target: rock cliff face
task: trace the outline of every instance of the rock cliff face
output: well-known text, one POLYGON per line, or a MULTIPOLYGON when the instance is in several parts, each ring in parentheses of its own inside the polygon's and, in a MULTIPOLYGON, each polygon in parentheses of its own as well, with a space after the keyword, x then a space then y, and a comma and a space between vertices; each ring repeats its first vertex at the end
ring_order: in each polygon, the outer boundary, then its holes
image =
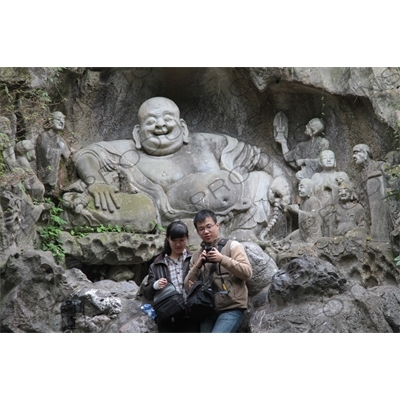
MULTIPOLYGON (((292 204, 296 202, 297 181, 294 170, 285 160, 276 136, 273 119, 281 111, 288 120, 287 143, 290 149, 307 139, 306 124, 315 117, 324 121, 323 133, 336 157, 336 170, 345 171, 360 193, 357 200, 370 213, 369 199, 382 199, 382 209, 386 206, 388 239, 384 244, 368 235, 320 238, 314 243, 298 247, 280 243, 280 247, 273 245, 300 227, 297 217, 271 203, 268 236, 263 240, 238 230, 238 237, 244 244, 254 269, 253 278, 248 284, 250 298, 248 311, 241 332, 399 332, 400 322, 399 298, 399 274, 394 258, 399 254, 397 201, 389 202, 371 192, 370 186, 357 168, 353 159, 353 146, 362 143, 368 144, 373 161, 390 160, 390 171, 384 194, 397 187, 400 159, 396 158, 400 125, 400 68, 284 68, 0 68, 0 94, 1 196, 0 262, 1 290, 0 294, 1 330, 7 332, 62 332, 74 326, 76 332, 155 332, 157 326, 139 309, 143 301, 141 286, 151 260, 161 251, 164 239, 159 228, 162 218, 148 195, 143 195, 147 213, 135 208, 130 196, 123 217, 124 222, 132 212, 135 218, 124 232, 107 229, 107 221, 93 211, 93 199, 87 200, 84 185, 79 179, 74 154, 92 143, 129 140, 138 122, 137 110, 146 99, 157 96, 167 97, 177 104, 191 134, 200 132, 226 135, 252 146, 268 157, 267 165, 261 166, 269 172, 277 166, 290 187, 292 204), (49 112, 60 111, 65 117, 65 125, 60 134, 70 153, 53 151, 51 168, 57 168, 57 180, 54 187, 43 186, 34 174, 41 177, 29 146, 38 147, 42 132, 58 132, 48 120, 49 112), (70 317, 61 313, 61 306, 76 298, 85 308, 73 307, 70 317), (57 228, 58 241, 47 248, 43 245, 52 233, 48 226, 57 228), (67 225, 55 225, 57 207, 62 208, 67 225), (80 235, 79 227, 91 228, 90 235, 80 235), (54 249, 61 249, 66 257, 54 258, 54 249), (22 150, 15 146, 20 142, 25 142, 22 150), (42 190, 47 200, 39 199, 42 190)), ((134 193, 126 171, 118 170, 122 191, 134 193)), ((224 215, 227 237, 231 234, 229 224, 244 214, 231 212, 224 215)), ((195 249, 200 242, 188 216, 186 220, 191 231, 190 247, 195 249)), ((251 224, 243 217, 242 226, 248 228, 251 224)), ((263 163, 261 158, 254 161, 254 165, 263 163)), ((268 194, 261 194, 260 198, 265 201, 268 194)), ((50 134, 49 147, 55 137, 50 134)), ((254 221, 261 217, 253 213, 254 221)))

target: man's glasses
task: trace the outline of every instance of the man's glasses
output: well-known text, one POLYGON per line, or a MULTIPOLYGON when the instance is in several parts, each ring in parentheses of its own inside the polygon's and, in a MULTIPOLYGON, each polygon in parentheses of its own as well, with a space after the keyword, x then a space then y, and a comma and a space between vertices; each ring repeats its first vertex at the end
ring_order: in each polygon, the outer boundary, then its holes
POLYGON ((209 224, 209 225, 204 226, 206 227, 200 227, 197 229, 199 233, 202 233, 206 231, 204 230, 210 231, 216 224, 213 225, 209 224))

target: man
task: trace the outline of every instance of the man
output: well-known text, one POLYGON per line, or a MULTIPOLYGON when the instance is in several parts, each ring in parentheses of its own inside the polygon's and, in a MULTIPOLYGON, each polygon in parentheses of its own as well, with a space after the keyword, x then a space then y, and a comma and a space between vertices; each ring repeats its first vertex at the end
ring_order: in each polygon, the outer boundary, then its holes
POLYGON ((298 169, 301 168, 296 174, 297 179, 300 180, 304 178, 311 178, 314 173, 318 171, 319 167, 319 160, 318 158, 321 151, 329 149, 329 141, 320 135, 323 135, 324 125, 321 119, 317 118, 312 118, 306 126, 305 133, 310 139, 299 143, 293 149, 289 150, 285 136, 277 134, 276 137, 276 141, 281 144, 283 156, 286 162, 294 168, 298 169))
POLYGON ((125 187, 135 187, 134 193, 142 191, 151 197, 159 210, 163 225, 177 218, 191 218, 205 206, 213 209, 215 213, 230 223, 229 228, 231 232, 238 229, 260 231, 267 222, 271 213, 271 203, 288 204, 290 196, 289 184, 285 181, 283 170, 258 148, 239 141, 231 136, 208 133, 198 133, 190 136, 186 123, 180 116, 179 107, 172 101, 161 96, 145 101, 138 110, 139 124, 134 127, 133 140, 118 140, 93 144, 77 152, 74 156, 78 174, 87 186, 88 193, 94 198, 96 207, 111 213, 120 207, 117 192, 124 191, 121 186, 121 180, 130 183, 125 187))
POLYGON ((191 260, 189 272, 185 279, 184 285, 186 291, 203 276, 207 279, 213 262, 217 265, 212 277, 213 286, 215 293, 215 307, 213 315, 201 323, 201 333, 233 333, 237 331, 242 323, 248 300, 248 293, 246 282, 252 275, 252 269, 243 246, 235 240, 228 240, 224 247, 218 252, 218 243, 221 238, 219 234, 219 224, 215 213, 209 210, 201 210, 194 218, 194 225, 202 241, 201 248, 194 253, 191 260), (206 251, 206 246, 212 246, 212 250, 206 251))

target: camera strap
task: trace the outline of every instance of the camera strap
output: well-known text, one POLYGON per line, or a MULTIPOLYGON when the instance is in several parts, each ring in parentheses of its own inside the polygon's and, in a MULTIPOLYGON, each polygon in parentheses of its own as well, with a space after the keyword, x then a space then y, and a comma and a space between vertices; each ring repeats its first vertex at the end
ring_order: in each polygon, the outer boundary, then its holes
MULTIPOLYGON (((229 239, 225 238, 221 238, 217 246, 219 252, 221 252, 222 248, 225 246, 229 239)), ((213 263, 211 266, 208 279, 210 282, 211 283, 212 282, 211 277, 212 275, 215 271, 217 267, 217 263, 213 263)), ((227 290, 224 280, 221 274, 221 270, 220 263, 218 263, 219 275, 221 280, 222 286, 224 290, 227 290)))

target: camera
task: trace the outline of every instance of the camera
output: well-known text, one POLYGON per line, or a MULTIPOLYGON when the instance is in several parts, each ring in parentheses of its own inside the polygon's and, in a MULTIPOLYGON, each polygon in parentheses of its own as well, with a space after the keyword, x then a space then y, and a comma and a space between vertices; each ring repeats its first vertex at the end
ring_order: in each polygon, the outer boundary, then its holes
MULTIPOLYGON (((209 245, 206 245, 205 244, 204 249, 206 252, 207 253, 211 251, 212 249, 213 251, 213 246, 209 245)), ((203 261, 205 262, 209 262, 209 261, 207 258, 203 261)))
POLYGON ((83 303, 78 299, 72 299, 64 301, 61 305, 61 313, 67 316, 70 315, 83 312, 83 303))
POLYGON ((76 329, 75 320, 76 314, 84 312, 84 304, 80 299, 76 297, 77 298, 69 299, 65 300, 61 305, 62 324, 65 329, 70 331, 76 329))
POLYGON ((204 249, 207 253, 213 249, 213 246, 209 245, 205 245, 204 249))

